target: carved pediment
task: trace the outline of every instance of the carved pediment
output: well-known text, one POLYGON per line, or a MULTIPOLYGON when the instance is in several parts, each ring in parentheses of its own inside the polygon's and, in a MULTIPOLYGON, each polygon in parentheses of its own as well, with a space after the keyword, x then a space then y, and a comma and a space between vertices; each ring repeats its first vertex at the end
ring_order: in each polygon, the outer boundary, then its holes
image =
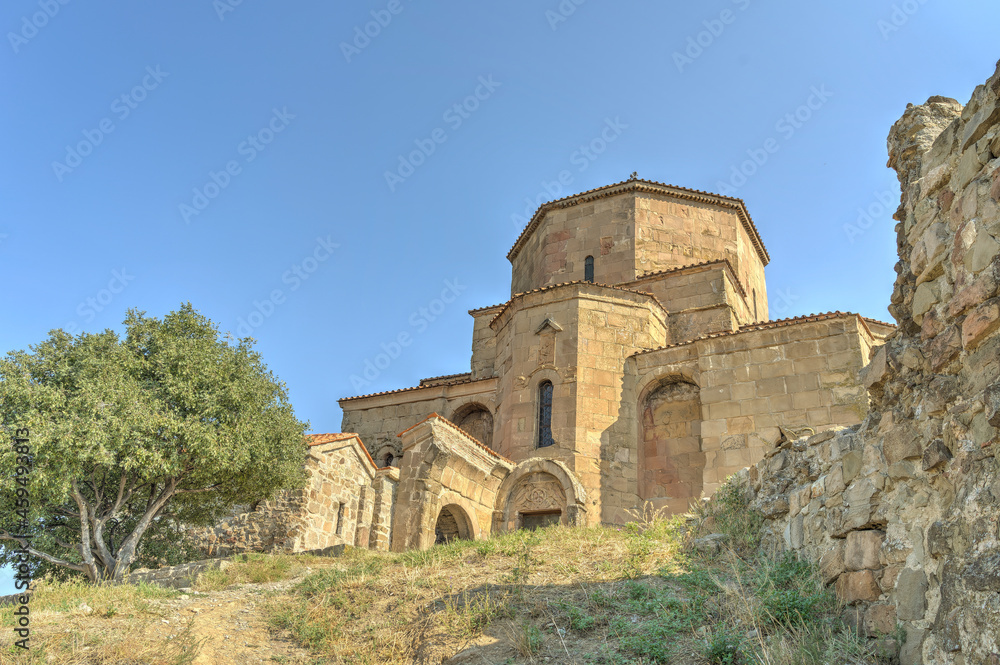
POLYGON ((563 328, 551 318, 547 318, 539 325, 534 334, 541 334, 545 332, 555 333, 562 332, 563 328))

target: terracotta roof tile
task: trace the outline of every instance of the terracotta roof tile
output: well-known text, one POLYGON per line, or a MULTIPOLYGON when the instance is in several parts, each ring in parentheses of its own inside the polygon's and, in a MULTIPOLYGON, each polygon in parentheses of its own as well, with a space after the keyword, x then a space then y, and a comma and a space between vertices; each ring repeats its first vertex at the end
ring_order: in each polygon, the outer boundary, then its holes
POLYGON ((360 438, 359 434, 355 433, 325 433, 321 434, 311 434, 306 436, 310 447, 353 438, 360 438))
POLYGON ((813 314, 763 322, 741 326, 738 330, 707 334, 693 339, 656 348, 636 352, 631 355, 635 356, 692 344, 699 341, 735 335, 754 331, 770 329, 837 318, 856 317, 863 321, 863 317, 855 313, 835 311, 825 313, 813 314))
POLYGON ((458 379, 458 377, 471 377, 471 372, 465 372, 448 375, 444 375, 433 377, 425 378, 420 380, 419 386, 423 386, 430 382, 437 381, 443 379, 458 379))
POLYGON ((454 423, 435 412, 428 416, 397 435, 399 438, 408 432, 422 424, 432 419, 437 418, 451 428, 457 431, 473 442, 479 447, 490 455, 511 464, 515 464, 510 460, 494 451, 463 430, 454 423))
POLYGON ((575 280, 538 288, 528 291, 515 294, 493 318, 490 322, 491 326, 515 301, 527 295, 556 289, 574 285, 585 285, 622 291, 644 296, 651 299, 665 312, 667 311, 656 297, 649 293, 620 286, 603 284, 581 280, 575 280))
POLYGON ((478 313, 498 308, 502 308, 507 303, 501 303, 499 304, 468 310, 469 315, 474 315, 478 313))
POLYGON ((709 192, 647 180, 637 179, 615 183, 544 203, 536 211, 526 227, 522 231, 506 256, 512 262, 519 252, 523 243, 539 224, 545 212, 551 209, 566 207, 577 203, 576 199, 592 200, 628 191, 653 191, 666 188, 673 190, 670 194, 679 198, 709 203, 714 203, 713 199, 732 202, 743 225, 749 234, 764 265, 769 263, 770 258, 743 200, 709 192))
POLYGON ((894 328, 898 327, 895 323, 890 323, 868 317, 861 317, 863 320, 881 325, 888 326, 894 328))
POLYGON ((421 390, 426 390, 448 386, 451 386, 491 379, 495 377, 489 377, 486 379, 464 379, 435 384, 428 386, 416 386, 355 396, 340 398, 337 403, 379 396, 421 390))

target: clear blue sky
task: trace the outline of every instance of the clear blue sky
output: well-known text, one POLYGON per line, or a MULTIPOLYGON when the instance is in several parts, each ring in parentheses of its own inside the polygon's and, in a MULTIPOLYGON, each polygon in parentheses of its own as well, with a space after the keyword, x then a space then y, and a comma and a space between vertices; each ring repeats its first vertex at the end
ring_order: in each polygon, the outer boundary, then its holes
POLYGON ((886 320, 895 256, 892 212, 899 198, 894 173, 886 168, 885 136, 906 105, 939 93, 963 100, 994 70, 1000 6, 985 2, 766 3, 750 0, 691 3, 574 1, 483 3, 382 2, 269 4, 226 0, 155 4, 16 1, 3 4, 3 163, 0 175, 0 277, 3 281, 0 350, 25 348, 59 327, 91 331, 118 327, 129 306, 160 316, 188 300, 227 330, 253 331, 267 364, 288 384, 296 411, 318 431, 339 431, 338 397, 412 385, 422 377, 468 371, 472 322, 466 310, 505 301, 511 268, 504 256, 538 202, 626 179, 633 169, 643 178, 717 192, 726 184, 747 203, 773 259, 767 270, 774 318, 841 308, 886 320), (366 386, 351 382, 401 331, 414 341, 366 386), (459 297, 438 314, 422 315, 449 280, 459 297), (764 162, 743 182, 732 172, 753 156, 764 162), (856 225, 859 208, 874 207, 873 223, 856 225), (572 181, 548 190, 564 170, 572 181))
POLYGON ((964 101, 995 69, 997 3, 932 0, 820 3, 715 0, 702 3, 547 0, 482 3, 392 1, 269 3, 229 0, 165 3, 11 0, 0 7, 4 155, 0 173, 0 351, 28 347, 59 327, 90 331, 117 328, 131 306, 160 316, 189 300, 224 329, 253 334, 267 364, 288 384, 296 411, 316 432, 340 430, 338 397, 408 386, 425 377, 469 370, 472 321, 466 310, 507 300, 511 267, 504 256, 538 202, 622 180, 635 170, 643 178, 743 197, 773 258, 768 274, 773 319, 840 308, 884 320, 896 262, 892 212, 899 200, 895 176, 886 166, 885 137, 906 106, 940 93, 964 101), (351 380, 403 331, 414 340, 366 386, 351 380), (453 303, 422 315, 449 283, 460 293, 453 303), (874 210, 872 221, 857 225, 860 207, 874 210), (551 186, 567 170, 567 186, 551 186))

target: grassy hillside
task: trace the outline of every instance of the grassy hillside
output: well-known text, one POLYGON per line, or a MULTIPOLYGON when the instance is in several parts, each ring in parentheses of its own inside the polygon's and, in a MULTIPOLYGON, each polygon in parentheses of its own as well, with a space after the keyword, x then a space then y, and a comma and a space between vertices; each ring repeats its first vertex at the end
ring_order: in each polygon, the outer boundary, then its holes
MULTIPOLYGON (((837 604, 810 565, 789 557, 761 554, 754 536, 760 521, 742 506, 735 487, 723 491, 710 514, 661 520, 652 515, 629 527, 561 528, 513 533, 478 542, 458 541, 426 551, 392 554, 353 550, 340 559, 285 556, 251 556, 227 570, 203 575, 193 593, 183 595, 145 587, 90 588, 69 584, 42 584, 33 605, 33 653, 17 656, 5 645, 0 663, 255 663, 548 663, 650 664, 654 663, 807 665, 881 662, 871 645, 840 624, 837 604), (724 532, 723 543, 696 539, 706 532, 724 532)), ((11 609, 0 610, 2 644, 10 644, 11 609)))

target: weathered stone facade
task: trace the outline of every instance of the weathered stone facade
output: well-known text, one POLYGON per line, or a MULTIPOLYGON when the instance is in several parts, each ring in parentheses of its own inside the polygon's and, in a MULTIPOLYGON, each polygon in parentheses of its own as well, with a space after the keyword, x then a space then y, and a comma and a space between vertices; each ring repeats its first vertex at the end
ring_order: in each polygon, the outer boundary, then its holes
POLYGON ((207 554, 217 556, 253 551, 281 551, 300 552, 344 545, 387 550, 391 539, 391 519, 399 473, 395 468, 377 468, 358 436, 349 434, 309 436, 309 454, 305 464, 310 479, 305 489, 283 493, 251 509, 239 508, 214 528, 196 531, 193 536, 203 544, 207 554))
POLYGON ((716 489, 728 475, 761 459, 785 431, 816 431, 859 423, 867 411, 868 399, 857 373, 894 327, 841 312, 768 322, 764 267, 770 258, 741 200, 635 179, 542 205, 507 256, 512 264, 512 297, 508 302, 471 311, 474 320, 471 372, 424 379, 414 388, 342 399, 344 430, 356 432, 380 465, 398 467, 399 485, 391 513, 391 549, 425 547, 453 537, 479 537, 498 531, 558 523, 587 525, 630 521, 629 511, 648 502, 675 512, 716 489))
POLYGON ((772 543, 798 551, 820 562, 822 572, 848 606, 848 617, 871 635, 894 633, 898 622, 907 634, 900 653, 901 664, 974 665, 1000 663, 1000 462, 996 457, 1000 439, 1000 97, 1000 67, 964 108, 954 100, 932 96, 925 105, 908 107, 889 135, 889 165, 898 172, 903 198, 895 215, 900 259, 890 310, 900 326, 861 374, 873 400, 871 411, 859 426, 781 443, 749 470, 755 504, 769 518, 767 532, 772 543))

